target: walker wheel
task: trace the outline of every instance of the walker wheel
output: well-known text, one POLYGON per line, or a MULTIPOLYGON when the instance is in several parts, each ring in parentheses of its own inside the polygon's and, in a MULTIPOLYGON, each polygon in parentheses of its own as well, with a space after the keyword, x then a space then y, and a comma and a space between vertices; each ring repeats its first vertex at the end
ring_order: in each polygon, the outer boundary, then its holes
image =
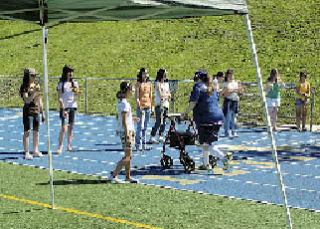
POLYGON ((160 161, 161 165, 163 169, 170 169, 173 164, 173 159, 169 156, 164 154, 160 161))
POLYGON ((212 169, 217 166, 217 164, 218 158, 212 155, 209 155, 209 164, 211 165, 212 169))

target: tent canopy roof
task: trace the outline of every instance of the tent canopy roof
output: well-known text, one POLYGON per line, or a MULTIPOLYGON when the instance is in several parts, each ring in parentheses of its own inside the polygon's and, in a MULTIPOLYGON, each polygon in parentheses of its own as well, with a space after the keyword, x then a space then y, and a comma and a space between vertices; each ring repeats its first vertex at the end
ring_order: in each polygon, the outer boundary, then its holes
POLYGON ((43 18, 45 24, 50 24, 60 22, 81 22, 104 21, 136 20, 153 19, 171 19, 195 16, 209 16, 235 14, 245 14, 248 12, 246 0, 0 0, 0 19, 21 20, 31 23, 40 24, 43 18))

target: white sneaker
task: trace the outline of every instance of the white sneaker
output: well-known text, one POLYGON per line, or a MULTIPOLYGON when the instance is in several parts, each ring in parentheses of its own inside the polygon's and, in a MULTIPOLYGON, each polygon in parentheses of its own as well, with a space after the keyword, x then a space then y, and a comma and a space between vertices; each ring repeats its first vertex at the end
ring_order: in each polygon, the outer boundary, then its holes
POLYGON ((136 179, 130 178, 131 179, 127 179, 124 181, 131 183, 138 183, 140 182, 136 179))
POLYGON ((44 155, 40 152, 34 152, 33 155, 33 157, 42 157, 44 155))
POLYGON ((108 179, 111 183, 116 183, 121 184, 126 182, 116 177, 113 177, 113 174, 111 173, 108 179))
POLYGON ((238 137, 238 136, 237 132, 232 132, 232 136, 234 137, 238 137))
POLYGON ((163 136, 159 136, 159 142, 164 142, 164 137, 163 136))
POLYGON ((27 160, 32 160, 33 158, 33 156, 28 152, 26 153, 25 154, 24 159, 27 160))
POLYGON ((156 144, 159 143, 155 138, 153 135, 150 139, 150 141, 152 144, 156 144))

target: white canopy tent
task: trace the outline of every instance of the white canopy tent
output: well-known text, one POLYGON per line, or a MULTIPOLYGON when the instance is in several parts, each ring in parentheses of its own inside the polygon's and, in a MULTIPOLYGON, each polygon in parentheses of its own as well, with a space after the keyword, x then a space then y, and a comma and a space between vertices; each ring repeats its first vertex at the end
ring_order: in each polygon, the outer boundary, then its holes
POLYGON ((42 39, 43 49, 43 67, 44 81, 46 122, 48 139, 47 141, 49 161, 50 181, 52 205, 54 209, 54 196, 53 179, 52 156, 50 145, 49 101, 48 98, 48 77, 46 40, 47 34, 46 26, 58 22, 82 22, 105 21, 111 21, 132 20, 130 21, 153 19, 179 19, 187 17, 198 16, 232 15, 233 14, 244 15, 247 23, 247 29, 256 70, 260 91, 264 106, 263 107, 266 120, 272 148, 272 153, 275 161, 285 206, 288 226, 292 228, 290 212, 288 207, 286 194, 277 153, 276 146, 267 107, 262 78, 258 61, 258 57, 254 41, 246 0, 147 0, 50 0, 0 0, 0 19, 13 20, 20 20, 35 24, 42 26, 43 35, 42 39))

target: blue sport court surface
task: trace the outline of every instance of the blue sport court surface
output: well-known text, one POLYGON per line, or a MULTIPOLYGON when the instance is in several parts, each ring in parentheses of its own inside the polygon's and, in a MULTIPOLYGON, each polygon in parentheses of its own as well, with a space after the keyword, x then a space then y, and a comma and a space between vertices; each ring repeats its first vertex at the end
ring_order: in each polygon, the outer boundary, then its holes
MULTIPOLYGON (((132 177, 139 179, 140 183, 168 188, 186 190, 196 192, 249 200, 279 205, 283 203, 277 172, 272 158, 269 138, 266 130, 238 127, 239 137, 232 139, 220 137, 217 143, 226 152, 233 152, 234 158, 228 171, 223 171, 220 164, 215 170, 208 171, 196 170, 190 174, 184 173, 184 169, 179 160, 179 150, 166 146, 166 153, 174 159, 174 165, 170 170, 161 170, 160 161, 162 148, 162 144, 152 144, 152 150, 134 151, 132 162, 132 177)), ((91 116, 77 113, 73 142, 74 152, 66 152, 66 138, 62 155, 53 155, 53 168, 57 170, 68 171, 76 173, 107 177, 115 167, 117 162, 124 154, 121 148, 120 139, 115 133, 117 124, 115 117, 97 116, 91 116)), ((317 141, 319 137, 318 133, 287 131, 276 132, 275 137, 287 194, 289 206, 293 207, 320 211, 320 146, 317 141)), ((23 160, 24 155, 22 139, 23 134, 22 109, 0 109, 0 161, 4 162, 48 168, 47 143, 46 126, 41 124, 39 150, 45 153, 45 157, 30 160, 23 160)), ((50 112, 51 144, 52 152, 58 148, 58 137, 61 125, 58 112, 50 112)), ((194 160, 197 168, 202 162, 202 152, 199 146, 187 146, 186 150, 194 160)), ((177 129, 185 130, 185 124, 180 124, 177 129)), ((152 121, 147 129, 149 133, 154 122, 152 121)), ((121 173, 120 178, 124 178, 124 173, 121 173)), ((30 137, 30 147, 32 144, 32 137, 30 137)))

